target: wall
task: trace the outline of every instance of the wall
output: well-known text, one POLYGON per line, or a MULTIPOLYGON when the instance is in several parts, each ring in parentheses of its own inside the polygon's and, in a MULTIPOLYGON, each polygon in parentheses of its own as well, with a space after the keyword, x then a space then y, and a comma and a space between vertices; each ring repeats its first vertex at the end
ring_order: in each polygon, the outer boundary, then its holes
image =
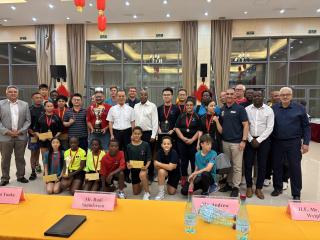
POLYGON ((22 27, 0 27, 0 42, 34 42, 35 40, 35 27, 33 26, 24 26, 22 27), (26 40, 20 40, 20 37, 26 37, 26 40))

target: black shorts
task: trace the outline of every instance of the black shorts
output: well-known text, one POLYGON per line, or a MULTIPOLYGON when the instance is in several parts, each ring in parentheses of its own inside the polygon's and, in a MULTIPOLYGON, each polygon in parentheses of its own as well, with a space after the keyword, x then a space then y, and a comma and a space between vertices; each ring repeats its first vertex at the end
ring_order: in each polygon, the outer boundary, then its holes
POLYGON ((179 171, 176 169, 172 171, 168 171, 168 177, 167 184, 177 189, 179 183, 180 177, 179 171))
POLYGON ((48 140, 44 141, 39 141, 39 144, 40 148, 45 148, 49 149, 51 145, 50 141, 48 140))
MULTIPOLYGON (((84 181, 85 177, 85 171, 80 171, 80 172, 73 176, 73 180, 77 179, 83 181, 84 181)), ((73 171, 70 171, 71 174, 73 171)))
POLYGON ((139 176, 141 169, 131 169, 131 176, 132 184, 139 184, 141 181, 139 176))

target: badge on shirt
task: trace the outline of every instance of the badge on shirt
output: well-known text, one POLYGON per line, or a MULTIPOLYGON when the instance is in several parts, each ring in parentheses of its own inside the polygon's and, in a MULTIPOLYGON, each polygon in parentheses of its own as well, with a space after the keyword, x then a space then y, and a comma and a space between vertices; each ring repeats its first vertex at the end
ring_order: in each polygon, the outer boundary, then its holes
POLYGON ((231 114, 236 114, 238 112, 234 111, 230 111, 231 114))
POLYGON ((222 118, 224 115, 224 111, 222 111, 221 114, 222 118))

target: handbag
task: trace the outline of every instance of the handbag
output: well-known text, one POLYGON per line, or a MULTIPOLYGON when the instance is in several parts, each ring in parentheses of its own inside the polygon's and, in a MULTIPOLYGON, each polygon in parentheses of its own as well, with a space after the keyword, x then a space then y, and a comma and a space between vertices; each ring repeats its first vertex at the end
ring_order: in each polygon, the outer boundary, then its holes
POLYGON ((231 163, 230 159, 226 154, 222 153, 215 158, 216 164, 217 175, 218 174, 227 174, 231 169, 231 163))

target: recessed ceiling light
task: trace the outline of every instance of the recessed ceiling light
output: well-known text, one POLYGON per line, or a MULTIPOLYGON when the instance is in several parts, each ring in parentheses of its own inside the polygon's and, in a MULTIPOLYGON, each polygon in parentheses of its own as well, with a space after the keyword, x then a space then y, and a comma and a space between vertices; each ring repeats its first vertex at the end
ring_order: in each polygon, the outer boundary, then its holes
POLYGON ((163 2, 163 4, 168 4, 168 2, 169 1, 165 0, 163 2))
POLYGON ((20 3, 24 3, 27 1, 25 0, 0 0, 0 4, 7 4, 20 3))
POLYGON ((207 16, 208 16, 208 12, 205 12, 204 15, 207 16))
POLYGON ((292 46, 289 48, 293 49, 295 47, 292 46))
POLYGON ((171 16, 168 12, 166 15, 167 18, 170 18, 171 16))
POLYGON ((16 7, 12 5, 11 8, 12 10, 16 10, 16 7))
POLYGON ((282 15, 285 11, 285 9, 281 9, 280 12, 282 15))
POLYGON ((50 4, 48 5, 50 9, 53 9, 54 7, 54 5, 52 4, 50 4))
POLYGON ((249 13, 246 11, 243 13, 246 15, 249 13))
POLYGON ((33 17, 32 16, 32 21, 36 22, 37 20, 37 18, 33 17))
POLYGON ((137 15, 133 15, 133 18, 136 19, 137 19, 137 15))
POLYGON ((320 13, 320 8, 316 10, 318 12, 316 13, 320 13))
POLYGON ((3 19, 4 23, 5 22, 9 21, 7 19, 3 19))
POLYGON ((130 6, 130 2, 128 1, 126 1, 125 4, 126 6, 130 6))
POLYGON ((208 3, 211 3, 213 1, 211 0, 207 0, 208 3))
POLYGON ((70 20, 70 17, 66 17, 67 20, 70 20))
POLYGON ((93 3, 89 3, 89 6, 92 7, 93 5, 93 3))

